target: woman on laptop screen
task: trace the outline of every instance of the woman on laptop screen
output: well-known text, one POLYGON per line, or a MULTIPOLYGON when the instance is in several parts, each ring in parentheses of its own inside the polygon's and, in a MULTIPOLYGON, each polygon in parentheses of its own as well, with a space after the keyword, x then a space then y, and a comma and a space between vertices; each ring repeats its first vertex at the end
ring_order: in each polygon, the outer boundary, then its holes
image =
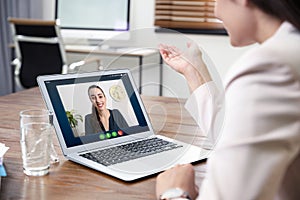
POLYGON ((88 89, 88 92, 89 98, 92 104, 92 113, 85 116, 85 135, 104 132, 111 130, 118 130, 123 129, 128 127, 128 125, 126 121, 122 115, 117 109, 113 109, 111 110, 106 108, 106 97, 104 92, 99 86, 95 85, 91 85, 88 89))

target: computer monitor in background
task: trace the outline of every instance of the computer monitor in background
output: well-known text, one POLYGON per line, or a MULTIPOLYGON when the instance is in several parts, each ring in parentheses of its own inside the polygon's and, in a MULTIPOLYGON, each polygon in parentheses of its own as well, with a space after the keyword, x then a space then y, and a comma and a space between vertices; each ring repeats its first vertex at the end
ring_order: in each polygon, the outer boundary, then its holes
POLYGON ((61 0, 56 0, 55 13, 55 18, 60 26, 61 30, 61 34, 65 41, 74 41, 87 40, 91 43, 99 44, 103 41, 108 39, 127 40, 130 38, 129 32, 130 6, 130 0, 61 0))

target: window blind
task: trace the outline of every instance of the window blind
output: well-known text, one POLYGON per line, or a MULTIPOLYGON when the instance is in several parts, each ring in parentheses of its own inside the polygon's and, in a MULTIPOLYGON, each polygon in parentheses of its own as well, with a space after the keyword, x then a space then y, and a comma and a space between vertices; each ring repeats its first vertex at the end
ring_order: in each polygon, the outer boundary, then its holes
POLYGON ((216 0, 156 0, 155 11, 155 26, 163 28, 185 30, 221 30, 225 31, 222 22, 214 16, 214 9, 216 0))

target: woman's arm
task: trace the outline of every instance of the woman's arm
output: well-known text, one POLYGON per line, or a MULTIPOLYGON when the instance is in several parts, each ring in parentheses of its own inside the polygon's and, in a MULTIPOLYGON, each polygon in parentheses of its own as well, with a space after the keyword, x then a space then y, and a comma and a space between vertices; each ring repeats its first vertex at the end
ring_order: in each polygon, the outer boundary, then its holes
MULTIPOLYGON (((222 107, 223 99, 215 84, 211 80, 211 78, 205 64, 202 59, 202 54, 198 47, 194 44, 188 44, 187 52, 184 53, 175 47, 164 45, 160 45, 160 52, 166 63, 176 71, 184 75, 190 88, 192 94, 185 106, 200 127, 204 134, 209 135, 211 144, 208 146, 211 147, 218 136, 213 134, 212 129, 213 124, 218 121, 216 121, 217 116, 222 107)), ((189 193, 192 199, 195 199, 198 194, 198 188, 195 184, 194 175, 194 171, 192 165, 181 165, 166 171, 158 176, 157 181, 156 193, 158 197, 167 190, 173 188, 180 188, 189 193)), ((218 133, 218 129, 213 131, 218 133)))
POLYGON ((86 135, 90 134, 95 133, 92 125, 92 121, 91 114, 87 114, 85 117, 85 135, 86 135))
POLYGON ((189 86, 191 93, 201 85, 212 80, 210 75, 207 69, 207 67, 202 58, 202 53, 199 48, 195 43, 187 43, 187 49, 185 53, 175 47, 163 44, 159 46, 160 53, 165 62, 176 71, 182 74, 186 79, 189 86))
POLYGON ((114 123, 117 124, 118 127, 121 128, 125 128, 129 127, 128 123, 127 122, 123 116, 120 112, 119 110, 115 109, 113 111, 112 109, 114 123))
POLYGON ((157 180, 156 189, 157 199, 166 191, 169 189, 174 188, 179 188, 186 192, 189 196, 190 198, 194 199, 197 197, 198 193, 198 187, 195 183, 195 173, 192 165, 190 164, 186 164, 184 165, 178 165, 158 175, 157 180))

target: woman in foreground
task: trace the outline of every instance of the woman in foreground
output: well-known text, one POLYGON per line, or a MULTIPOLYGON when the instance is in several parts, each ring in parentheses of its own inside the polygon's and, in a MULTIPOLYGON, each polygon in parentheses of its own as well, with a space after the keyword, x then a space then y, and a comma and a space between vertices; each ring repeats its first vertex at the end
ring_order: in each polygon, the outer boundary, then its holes
MULTIPOLYGON (((222 20, 233 46, 244 46, 259 42, 259 46, 251 50, 238 60, 229 72, 224 83, 225 93, 225 118, 218 142, 207 163, 207 173, 199 190, 195 183, 195 174, 192 165, 179 165, 160 174, 157 178, 156 193, 158 199, 192 199, 219 200, 296 199, 300 199, 299 187, 300 183, 300 46, 300 2, 296 0, 217 0, 215 15, 222 20)), ((218 104, 219 94, 202 59, 202 54, 195 44, 188 44, 187 52, 182 52, 175 47, 166 45, 160 45, 160 52, 165 62, 175 70, 185 76, 192 94, 186 103, 186 107, 204 132, 215 135, 219 133, 213 133, 215 119, 218 115, 218 104)))

